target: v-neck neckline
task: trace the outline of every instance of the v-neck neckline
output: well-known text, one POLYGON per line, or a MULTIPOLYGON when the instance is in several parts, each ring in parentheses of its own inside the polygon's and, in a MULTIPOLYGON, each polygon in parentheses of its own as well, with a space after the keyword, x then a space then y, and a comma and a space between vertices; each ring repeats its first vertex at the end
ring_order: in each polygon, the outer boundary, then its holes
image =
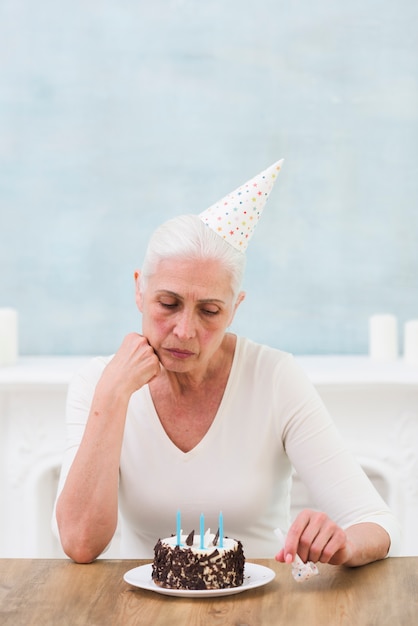
POLYGON ((149 385, 146 385, 145 392, 150 411, 150 415, 152 415, 153 423, 161 438, 172 451, 184 458, 194 456, 212 437, 214 432, 218 429, 218 424, 222 422, 222 417, 226 410, 231 394, 231 389, 233 385, 235 377, 235 372, 239 358, 239 353, 241 349, 241 344, 240 337, 236 335, 236 341, 230 370, 223 394, 214 418, 207 431, 195 446, 187 451, 181 450, 172 440, 168 435, 164 428, 157 411, 153 400, 149 385))

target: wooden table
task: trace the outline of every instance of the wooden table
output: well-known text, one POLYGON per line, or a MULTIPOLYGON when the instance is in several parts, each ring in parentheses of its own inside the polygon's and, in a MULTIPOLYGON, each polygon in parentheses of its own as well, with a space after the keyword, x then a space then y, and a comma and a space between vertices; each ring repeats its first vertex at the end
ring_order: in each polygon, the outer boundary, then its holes
POLYGON ((418 557, 400 557, 389 559, 356 569, 320 565, 320 575, 303 583, 293 581, 289 567, 271 560, 253 560, 275 570, 276 578, 266 586, 221 598, 177 598, 135 588, 123 581, 123 573, 148 561, 100 560, 88 565, 78 565, 66 559, 0 559, 0 626, 122 626, 141 625, 164 626, 277 626, 282 625, 358 626, 369 625, 411 626, 418 621, 418 557))

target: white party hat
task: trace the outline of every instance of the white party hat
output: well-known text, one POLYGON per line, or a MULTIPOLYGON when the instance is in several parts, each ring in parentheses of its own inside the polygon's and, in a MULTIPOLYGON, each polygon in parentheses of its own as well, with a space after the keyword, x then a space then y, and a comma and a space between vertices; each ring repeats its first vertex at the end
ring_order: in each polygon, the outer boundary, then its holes
POLYGON ((276 180, 284 159, 282 159, 271 166, 199 214, 201 220, 238 250, 244 252, 263 211, 264 206, 276 180))

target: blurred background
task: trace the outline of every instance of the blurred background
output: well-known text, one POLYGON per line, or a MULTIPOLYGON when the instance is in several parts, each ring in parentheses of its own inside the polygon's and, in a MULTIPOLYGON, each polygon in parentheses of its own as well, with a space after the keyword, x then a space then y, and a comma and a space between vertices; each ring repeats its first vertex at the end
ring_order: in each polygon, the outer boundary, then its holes
POLYGON ((24 355, 85 355, 114 353, 126 333, 141 327, 134 300, 133 270, 141 264, 147 240, 157 224, 180 213, 198 213, 283 156, 286 161, 247 253, 246 300, 233 324, 236 332, 297 354, 359 354, 367 352, 369 315, 392 312, 402 322, 418 315, 418 5, 415 0, 289 1, 214 0, 205 3, 194 0, 60 0, 0 0, 0 307, 16 307, 19 315, 19 352, 24 355))

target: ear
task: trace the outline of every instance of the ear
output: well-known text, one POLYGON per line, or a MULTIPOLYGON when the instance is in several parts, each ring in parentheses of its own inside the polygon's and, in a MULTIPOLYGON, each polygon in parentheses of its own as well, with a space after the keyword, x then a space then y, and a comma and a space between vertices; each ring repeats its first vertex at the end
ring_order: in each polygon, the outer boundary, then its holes
POLYGON ((231 324, 235 316, 235 314, 238 308, 241 303, 245 299, 246 295, 247 294, 243 291, 240 291, 236 299, 231 317, 229 322, 229 326, 231 324))
POLYGON ((142 307, 143 297, 140 285, 141 271, 138 269, 134 271, 135 289, 135 298, 138 310, 142 313, 142 307))

